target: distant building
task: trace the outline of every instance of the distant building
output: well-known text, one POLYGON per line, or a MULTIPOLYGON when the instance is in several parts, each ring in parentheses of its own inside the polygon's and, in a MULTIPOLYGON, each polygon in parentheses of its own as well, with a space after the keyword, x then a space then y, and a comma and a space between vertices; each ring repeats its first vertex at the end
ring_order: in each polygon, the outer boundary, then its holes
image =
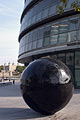
POLYGON ((12 65, 9 61, 8 66, 5 62, 4 67, 4 71, 3 69, 0 73, 0 77, 8 77, 13 75, 11 74, 15 71, 16 67, 16 66, 13 61, 12 65))

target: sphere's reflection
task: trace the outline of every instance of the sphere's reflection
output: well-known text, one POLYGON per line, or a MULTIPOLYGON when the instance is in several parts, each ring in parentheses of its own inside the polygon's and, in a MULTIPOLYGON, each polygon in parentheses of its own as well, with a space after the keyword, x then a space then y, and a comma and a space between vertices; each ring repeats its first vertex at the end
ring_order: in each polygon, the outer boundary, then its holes
POLYGON ((57 60, 55 60, 48 58, 43 58, 34 61, 28 65, 28 66, 24 71, 21 77, 21 92, 24 99, 27 104, 33 109, 38 112, 45 114, 53 114, 64 107, 69 101, 72 96, 73 92, 73 80, 72 75, 69 69, 61 62, 57 60))

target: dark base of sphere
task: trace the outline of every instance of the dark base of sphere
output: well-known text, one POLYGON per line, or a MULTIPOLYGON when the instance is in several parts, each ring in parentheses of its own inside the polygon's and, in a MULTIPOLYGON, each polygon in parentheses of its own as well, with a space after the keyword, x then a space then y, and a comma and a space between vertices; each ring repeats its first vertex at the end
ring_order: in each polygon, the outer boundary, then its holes
POLYGON ((53 114, 61 109, 65 106, 66 106, 69 101, 71 98, 73 94, 73 88, 74 90, 73 84, 73 80, 72 75, 69 69, 61 62, 57 60, 55 60, 48 58, 44 58, 33 61, 31 64, 28 65, 28 66, 24 71, 21 77, 21 92, 23 97, 25 101, 29 106, 30 107, 34 110, 43 114, 48 114, 46 115, 53 114))

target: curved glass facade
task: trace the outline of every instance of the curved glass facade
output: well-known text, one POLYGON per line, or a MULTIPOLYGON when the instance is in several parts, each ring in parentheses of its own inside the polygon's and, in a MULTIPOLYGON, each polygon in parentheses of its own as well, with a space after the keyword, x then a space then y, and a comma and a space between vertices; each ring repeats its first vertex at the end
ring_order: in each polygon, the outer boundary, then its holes
MULTIPOLYGON (((36 24, 36 23, 48 18, 57 14, 58 14, 57 11, 58 10, 57 7, 58 9, 59 0, 53 0, 55 1, 51 0, 43 0, 39 2, 32 6, 31 7, 26 13, 24 17, 23 18, 21 26, 20 33, 26 29, 28 27, 34 24, 36 24)), ((69 0, 69 1, 65 10, 65 11, 69 10, 70 5, 71 1, 69 0)), ((27 7, 27 3, 28 5, 32 0, 29 0, 29 3, 27 1, 26 4, 25 9, 27 7)))
POLYGON ((20 47, 19 55, 24 53, 25 52, 32 51, 43 47, 47 47, 48 45, 48 47, 53 46, 65 44, 69 43, 74 42, 80 41, 80 33, 79 35, 80 31, 79 33, 80 29, 79 31, 80 27, 80 15, 77 15, 69 17, 56 21, 54 21, 50 23, 43 26, 37 28, 29 32, 21 38, 20 42, 20 46, 19 49, 20 47))
MULTIPOLYGON (((58 12, 57 14, 58 3, 59 5, 59 0, 25 0, 25 3, 23 12, 21 18, 21 25, 19 39, 19 52, 18 61, 22 63, 26 64, 33 60, 44 56, 49 55, 54 58, 56 58, 64 62, 71 70, 74 75, 76 82, 74 83, 78 86, 80 86, 80 82, 79 80, 80 75, 78 74, 80 70, 80 68, 77 68, 76 61, 78 59, 80 59, 80 55, 79 57, 80 51, 80 14, 76 12, 75 12, 71 9, 70 8, 70 3, 74 1, 74 0, 68 0, 68 2, 67 6, 63 15, 61 17, 58 12), (74 57, 77 56, 76 58, 74 57), (31 3, 31 7, 30 5, 31 3), (79 77, 77 77, 78 75, 79 77)), ((77 2, 79 2, 79 0, 75 0, 77 2)))

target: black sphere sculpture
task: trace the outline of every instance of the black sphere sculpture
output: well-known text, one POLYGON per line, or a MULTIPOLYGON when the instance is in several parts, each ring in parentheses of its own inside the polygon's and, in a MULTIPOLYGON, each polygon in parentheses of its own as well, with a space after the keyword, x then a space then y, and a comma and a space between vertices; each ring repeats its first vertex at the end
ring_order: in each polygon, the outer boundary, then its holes
POLYGON ((21 83, 20 88, 21 86, 21 92, 23 97, 25 101, 29 106, 30 107, 34 110, 43 114, 44 114, 48 115, 53 114, 63 108, 68 103, 71 98, 72 97, 74 88, 73 83, 73 78, 71 73, 67 66, 60 61, 59 60, 55 60, 50 58, 42 58, 37 60, 36 60, 29 64, 22 74, 21 79, 21 83))

